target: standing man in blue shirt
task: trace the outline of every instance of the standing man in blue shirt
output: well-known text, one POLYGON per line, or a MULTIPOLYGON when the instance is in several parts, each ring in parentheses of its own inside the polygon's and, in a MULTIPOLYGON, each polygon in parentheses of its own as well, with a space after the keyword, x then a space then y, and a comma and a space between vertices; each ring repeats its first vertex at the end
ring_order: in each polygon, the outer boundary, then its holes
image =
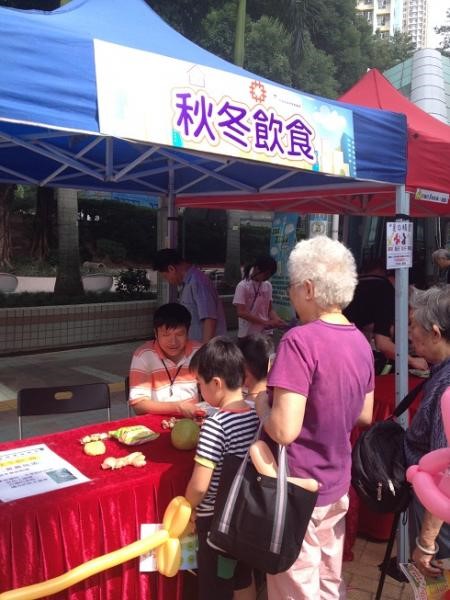
POLYGON ((192 317, 191 326, 189 332, 190 339, 205 343, 215 336, 226 334, 226 324, 223 305, 211 280, 199 269, 188 262, 174 249, 164 249, 157 252, 153 261, 153 269, 159 272, 168 283, 181 287, 178 301, 188 309, 192 317))

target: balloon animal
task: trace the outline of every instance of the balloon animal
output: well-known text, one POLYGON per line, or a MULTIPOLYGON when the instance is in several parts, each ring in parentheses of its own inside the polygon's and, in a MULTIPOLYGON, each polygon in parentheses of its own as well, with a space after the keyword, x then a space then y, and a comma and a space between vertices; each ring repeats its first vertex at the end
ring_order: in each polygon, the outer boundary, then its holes
POLYGON ((181 562, 181 547, 179 538, 188 527, 191 514, 191 506, 184 497, 179 496, 172 499, 166 509, 163 519, 163 528, 155 532, 150 536, 132 543, 122 548, 105 555, 93 559, 76 567, 64 574, 49 580, 17 589, 0 593, 0 600, 34 600, 57 593, 77 583, 90 576, 127 561, 156 548, 156 556, 157 568, 160 573, 168 577, 173 577, 178 572, 181 562))
MULTIPOLYGON (((425 455, 420 459, 419 464, 409 467, 406 474, 408 479, 412 484, 415 492, 419 500, 429 512, 445 522, 450 523, 450 447, 433 451, 425 455)), ((441 410, 447 441, 450 441, 450 387, 448 387, 442 396, 441 401, 441 410)))

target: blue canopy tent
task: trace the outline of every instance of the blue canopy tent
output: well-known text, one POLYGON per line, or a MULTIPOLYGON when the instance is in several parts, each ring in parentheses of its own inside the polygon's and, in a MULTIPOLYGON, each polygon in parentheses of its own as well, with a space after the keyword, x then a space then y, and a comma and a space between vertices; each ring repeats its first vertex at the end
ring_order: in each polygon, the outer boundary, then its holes
MULTIPOLYGON (((308 191, 316 212, 346 212, 346 200, 358 196, 365 208, 372 190, 389 187, 397 195, 397 213, 408 213, 404 184, 406 177, 406 120, 403 115, 360 107, 298 93, 258 77, 203 50, 170 28, 141 0, 76 0, 52 12, 28 11, 0 8, 0 52, 2 59, 0 82, 0 181, 47 186, 166 195, 173 214, 175 197, 208 195, 213 207, 215 194, 255 194, 253 208, 264 209, 264 193, 308 191), (339 199, 338 208, 329 199, 334 192, 339 199), (328 201, 321 201, 321 192, 326 190, 328 201), (173 109, 163 117, 159 110, 173 109)), ((403 270, 398 296, 403 302, 399 340, 406 335, 407 268, 403 270)), ((399 395, 407 392, 406 366, 400 376, 399 395)), ((405 347, 398 363, 406 365, 405 347)))
MULTIPOLYGON (((53 12, 28 11, 0 8, 0 38, 2 61, 0 84, 0 180, 50 186, 165 194, 171 185, 175 194, 216 194, 232 191, 258 193, 294 189, 345 186, 347 190, 362 188, 367 191, 367 180, 375 185, 404 183, 406 167, 406 131, 404 117, 392 113, 350 106, 354 127, 355 163, 354 176, 338 177, 313 171, 305 172, 297 167, 245 161, 223 155, 179 150, 176 146, 121 139, 102 133, 99 117, 94 39, 212 68, 228 74, 255 80, 255 76, 209 53, 186 39, 167 25, 141 0, 129 0, 125 5, 118 0, 74 0, 53 12)), ((341 103, 323 100, 329 109, 345 106, 341 103)), ((156 92, 160 82, 154 83, 151 88, 156 92)))

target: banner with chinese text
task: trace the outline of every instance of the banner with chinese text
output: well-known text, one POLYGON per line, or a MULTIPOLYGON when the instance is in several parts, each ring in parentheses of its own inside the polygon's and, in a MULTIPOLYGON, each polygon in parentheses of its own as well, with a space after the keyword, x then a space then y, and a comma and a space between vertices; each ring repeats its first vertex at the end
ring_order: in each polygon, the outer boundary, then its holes
POLYGON ((264 162, 342 176, 356 176, 355 148, 352 111, 321 99, 246 77, 191 63, 94 39, 100 130, 102 134, 163 145, 264 162))

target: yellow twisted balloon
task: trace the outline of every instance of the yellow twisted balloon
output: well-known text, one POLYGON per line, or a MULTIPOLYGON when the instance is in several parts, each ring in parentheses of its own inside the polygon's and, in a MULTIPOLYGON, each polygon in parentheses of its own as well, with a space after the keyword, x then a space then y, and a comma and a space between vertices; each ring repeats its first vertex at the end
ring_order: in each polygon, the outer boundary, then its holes
POLYGON ((158 572, 170 578, 178 572, 181 561, 181 547, 179 538, 188 526, 191 514, 191 506, 184 497, 179 496, 172 499, 166 509, 163 519, 163 528, 157 531, 150 536, 132 543, 122 548, 84 563, 78 566, 64 574, 49 580, 17 589, 0 593, 0 600, 33 600, 54 594, 74 585, 88 577, 144 554, 156 548, 156 556, 158 572))

